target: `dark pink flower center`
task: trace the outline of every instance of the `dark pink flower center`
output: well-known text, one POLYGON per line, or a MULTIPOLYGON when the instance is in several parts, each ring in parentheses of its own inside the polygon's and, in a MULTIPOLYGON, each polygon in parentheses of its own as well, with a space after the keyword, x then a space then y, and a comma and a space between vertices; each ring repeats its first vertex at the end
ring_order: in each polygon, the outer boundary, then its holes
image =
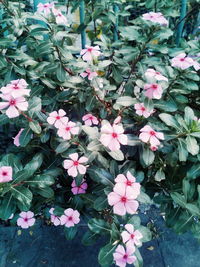
POLYGON ((27 222, 28 222, 28 218, 24 218, 24 221, 27 222))
POLYGON ((127 199, 124 195, 122 198, 121 196, 121 202, 126 203, 127 199))
POLYGON ((126 254, 122 257, 125 259, 129 258, 128 257, 128 255, 126 254))
POLYGON ((158 85, 157 84, 153 84, 152 86, 152 90, 153 88, 154 90, 158 88, 158 85))
POLYGON ((56 118, 58 121, 61 117, 60 116, 56 116, 56 118))
POLYGON ((155 136, 156 134, 156 132, 154 131, 150 131, 150 133, 148 133, 152 136, 155 136))
POLYGON ((118 136, 118 134, 114 132, 113 131, 112 136, 113 138, 117 138, 118 136))
POLYGON ((68 219, 70 221, 72 221, 73 217, 72 219, 72 216, 69 216, 68 219))
POLYGON ((92 48, 88 48, 87 50, 88 52, 92 52, 93 49, 92 48))
POLYGON ((7 172, 3 171, 2 175, 5 176, 9 175, 8 174, 7 172))
POLYGON ((74 166, 78 166, 79 164, 79 162, 78 161, 74 161, 73 165, 74 163, 74 166))
POLYGON ((180 61, 183 61, 181 62, 185 61, 185 58, 181 58, 180 61))
POLYGON ((65 127, 66 131, 70 131, 70 127, 66 127, 66 129, 65 127))
POLYGON ((141 111, 145 111, 146 110, 145 107, 141 107, 141 111))
POLYGON ((134 239, 135 235, 133 234, 131 234, 131 239, 134 239))
POLYGON ((14 90, 16 90, 20 89, 18 85, 16 83, 13 87, 14 90))
POLYGON ((160 75, 160 72, 156 72, 157 75, 160 75))
POLYGON ((127 186, 131 186, 132 184, 132 182, 128 180, 127 179, 127 184, 126 182, 127 186))
POLYGON ((89 120, 93 120, 93 117, 91 116, 90 115, 89 120))
POLYGON ((14 99, 10 100, 9 104, 12 105, 10 106, 16 105, 16 101, 17 100, 14 99))

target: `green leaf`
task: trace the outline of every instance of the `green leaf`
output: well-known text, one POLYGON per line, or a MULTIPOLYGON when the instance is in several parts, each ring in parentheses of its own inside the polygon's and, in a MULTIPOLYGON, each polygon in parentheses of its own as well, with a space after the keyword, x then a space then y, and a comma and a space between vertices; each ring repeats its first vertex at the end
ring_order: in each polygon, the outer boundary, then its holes
POLYGON ((37 133, 35 134, 40 134, 42 130, 40 124, 36 121, 33 121, 29 122, 29 125, 33 132, 37 133))
POLYGON ((95 219, 90 219, 88 223, 88 226, 91 231, 97 234, 101 233, 102 234, 106 234, 104 233, 108 234, 110 231, 110 226, 105 220, 99 219, 93 218, 95 219))
POLYGON ((91 231, 87 231, 83 236, 82 241, 83 245, 88 246, 92 245, 97 241, 100 236, 100 235, 97 234, 91 231))
POLYGON ((30 162, 25 165, 24 170, 29 170, 27 171, 31 172, 31 175, 39 169, 42 164, 43 160, 43 155, 40 153, 39 153, 35 155, 30 162))
POLYGON ((101 168, 91 167, 87 171, 91 179, 98 183, 101 183, 105 185, 113 186, 114 177, 108 172, 105 170, 101 168))
POLYGON ((142 159, 145 165, 147 166, 151 165, 154 161, 155 157, 154 153, 148 148, 143 148, 142 155, 142 159))
POLYGON ((107 244, 107 245, 101 248, 98 256, 98 260, 100 265, 105 266, 110 266, 113 262, 113 254, 115 250, 117 245, 107 244))
POLYGON ((136 99, 129 96, 122 96, 118 98, 116 102, 116 104, 126 107, 133 105, 137 103, 137 100, 136 99))
POLYGON ((67 142, 63 142, 59 144, 55 150, 57 154, 65 152, 67 149, 68 151, 69 146, 70 148, 70 143, 66 141, 67 142))
POLYGON ((184 119, 185 120, 187 125, 190 125, 194 120, 195 116, 193 111, 190 107, 186 107, 184 111, 185 112, 184 119))
POLYGON ((185 206, 185 207, 191 214, 195 216, 199 216, 200 218, 200 210, 197 205, 189 203, 188 202, 185 206))
POLYGON ((179 160, 185 162, 187 160, 188 154, 186 143, 184 139, 180 138, 178 138, 178 143, 179 141, 178 146, 179 160))
POLYGON ((45 198, 53 198, 54 196, 54 190, 49 187, 44 187, 46 188, 37 188, 37 189, 36 193, 40 195, 45 198))
POLYGON ((0 117, 0 125, 3 125, 9 123, 9 119, 7 115, 5 114, 1 114, 0 117))
POLYGON ((152 111, 154 107, 154 103, 153 103, 152 99, 146 98, 144 100, 144 104, 145 108, 149 111, 152 111))
POLYGON ((66 79, 66 72, 63 67, 61 63, 59 63, 57 69, 56 70, 56 74, 57 78, 60 82, 64 82, 66 79))
POLYGON ((50 175, 42 174, 41 175, 37 175, 32 178, 25 181, 28 184, 33 187, 37 187, 42 188, 53 185, 55 181, 54 182, 54 178, 50 175))
POLYGON ((21 207, 23 211, 28 211, 30 207, 33 195, 32 197, 32 195, 31 191, 27 188, 26 188, 23 186, 12 186, 11 189, 12 194, 14 198, 15 198, 21 203, 20 207, 21 207))
POLYGON ((151 240, 152 239, 152 235, 150 230, 148 228, 141 225, 136 229, 140 231, 143 236, 144 237, 140 240, 143 242, 147 242, 151 240))
POLYGON ((118 151, 107 151, 110 156, 117 161, 121 161, 124 160, 124 155, 122 151, 120 150, 116 150, 118 151))
POLYGON ((143 204, 152 204, 152 201, 148 195, 142 191, 141 191, 139 196, 137 198, 138 201, 143 204))
POLYGON ((94 209, 97 209, 95 210, 100 211, 106 209, 108 206, 107 196, 100 196, 95 200, 94 205, 94 209))
POLYGON ((173 192, 170 194, 174 202, 179 205, 183 208, 185 208, 186 202, 186 200, 184 196, 176 192, 173 192))
POLYGON ((156 172, 155 176, 155 180, 159 182, 165 179, 165 174, 162 169, 160 169, 156 172))
POLYGON ((25 128, 22 132, 19 138, 20 146, 22 147, 26 147, 26 146, 30 141, 32 136, 32 132, 30 128, 25 128))
POLYGON ((9 219, 12 214, 13 212, 14 214, 15 208, 15 201, 13 201, 13 195, 11 194, 4 196, 3 200, 2 201, 1 203, 0 201, 0 219, 5 220, 9 219))
POLYGON ((187 136, 186 139, 186 143, 188 152, 192 154, 193 156, 198 154, 199 152, 199 145, 198 145, 196 140, 195 138, 191 136, 187 136))
POLYGON ((195 179, 200 176, 200 164, 196 164, 194 165, 188 170, 187 174, 187 178, 190 179, 195 179))
POLYGON ((67 240, 71 240, 76 236, 77 230, 77 226, 73 226, 75 227, 68 227, 70 228, 66 227, 64 229, 65 236, 67 240))
POLYGON ((33 117, 34 113, 41 111, 42 106, 41 103, 41 98, 34 96, 32 97, 31 97, 29 101, 29 105, 28 112, 31 118, 33 117))
POLYGON ((25 170, 22 170, 18 172, 17 173, 15 176, 15 178, 12 182, 12 184, 18 184, 18 183, 23 181, 30 177, 32 174, 32 173, 27 170, 23 169, 25 170))
POLYGON ((165 113, 161 113, 159 116, 162 121, 167 125, 172 127, 176 129, 179 129, 179 127, 178 123, 174 118, 172 115, 165 113))

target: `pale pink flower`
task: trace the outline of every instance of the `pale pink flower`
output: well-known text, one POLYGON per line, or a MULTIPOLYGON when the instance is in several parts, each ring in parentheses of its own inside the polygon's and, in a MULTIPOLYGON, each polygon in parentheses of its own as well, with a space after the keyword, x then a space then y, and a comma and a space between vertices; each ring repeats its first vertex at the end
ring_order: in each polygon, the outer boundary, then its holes
POLYGON ((84 178, 81 184, 79 185, 81 186, 77 186, 75 179, 74 179, 71 185, 72 187, 72 189, 71 190, 74 195, 81 194, 85 194, 88 186, 86 182, 85 183, 85 179, 84 178))
POLYGON ((46 16, 50 14, 51 13, 51 9, 54 7, 54 3, 52 2, 53 3, 48 3, 42 4, 44 3, 39 3, 37 6, 37 11, 40 13, 42 13, 46 16))
POLYGON ((61 126, 65 123, 65 119, 62 119, 67 117, 63 117, 66 115, 66 113, 63 109, 59 109, 61 110, 51 112, 49 115, 48 119, 47 117, 47 121, 50 125, 54 125, 57 129, 58 128, 61 126))
POLYGON ((159 139, 162 140, 164 140, 164 136, 163 133, 154 131, 149 125, 147 125, 143 127, 140 131, 141 132, 139 136, 139 139, 145 143, 148 143, 149 142, 151 146, 156 147, 160 145, 160 143, 159 139))
POLYGON ((79 75, 84 78, 88 77, 88 80, 92 80, 93 78, 98 76, 97 72, 92 72, 89 68, 84 71, 86 72, 83 72, 79 75))
POLYGON ((51 215, 51 222, 55 225, 53 226, 57 226, 61 224, 60 220, 58 216, 54 215, 54 210, 56 209, 52 208, 49 210, 49 212, 51 215))
POLYGON ((158 147, 156 146, 150 146, 151 151, 155 152, 156 151, 158 150, 158 147))
POLYGON ((66 117, 62 119, 62 123, 64 124, 60 125, 59 126, 57 133, 59 137, 61 137, 66 140, 70 140, 72 136, 73 135, 77 135, 79 131, 79 127, 76 126, 76 123, 75 123, 71 121, 70 122, 68 117, 66 117))
POLYGON ((163 26, 168 26, 168 22, 161 12, 156 13, 154 12, 148 12, 150 13, 146 13, 142 15, 142 18, 145 20, 151 21, 152 22, 157 23, 163 26))
POLYGON ((82 55, 83 60, 86 61, 91 61, 99 56, 100 56, 101 52, 98 50, 100 50, 99 46, 90 46, 86 45, 86 48, 81 50, 80 55, 82 55))
POLYGON ((119 116, 114 120, 113 124, 119 124, 121 122, 122 118, 123 117, 119 116))
POLYGON ((143 236, 140 231, 136 230, 135 232, 134 227, 132 224, 126 224, 125 227, 126 231, 123 231, 121 234, 123 242, 124 244, 125 242, 128 247, 134 247, 135 245, 137 246, 141 246, 142 243, 140 239, 142 239, 143 236))
POLYGON ((192 66, 193 66, 194 62, 192 58, 188 57, 187 57, 185 53, 182 53, 178 55, 171 60, 171 64, 173 67, 177 67, 184 70, 192 66))
POLYGON ((154 83, 156 84, 145 84, 144 86, 144 90, 146 90, 146 92, 144 93, 147 98, 152 99, 160 99, 162 96, 163 91, 161 85, 154 83))
POLYGON ((93 124, 96 125, 98 125, 99 122, 97 118, 91 114, 87 114, 83 116, 82 119, 84 121, 85 125, 90 126, 93 124))
POLYGON ((6 115, 10 118, 14 118, 19 116, 20 115, 20 111, 26 111, 28 108, 28 103, 24 97, 13 98, 11 95, 1 95, 0 97, 4 100, 5 100, 4 102, 0 102, 0 110, 7 108, 6 113, 6 115))
POLYGON ((20 136, 24 129, 25 128, 21 128, 17 135, 13 138, 14 140, 14 145, 18 147, 19 145, 20 147, 20 143, 19 140, 20 136))
POLYGON ((140 187, 141 187, 140 183, 138 183, 136 182, 136 178, 128 171, 126 176, 122 174, 117 175, 117 177, 115 179, 116 184, 115 185, 115 191, 119 192, 118 191, 118 187, 124 186, 126 187, 126 191, 132 196, 132 198, 136 199, 140 193, 140 187))
POLYGON ((128 141, 128 139, 126 135, 124 134, 124 130, 122 126, 121 125, 113 124, 112 127, 110 123, 107 123, 103 125, 101 129, 101 134, 100 141, 103 145, 107 147, 112 151, 120 150, 120 144, 127 145, 128 141))
POLYGON ((20 228, 26 229, 34 225, 35 222, 34 213, 30 211, 26 211, 28 212, 22 212, 18 215, 21 217, 17 219, 17 225, 20 226, 22 227, 20 228))
POLYGON ((0 168, 0 183, 8 182, 12 180, 12 174, 13 172, 12 167, 8 166, 3 166, 1 167, 0 168))
POLYGON ((56 19, 56 23, 59 24, 63 24, 67 25, 68 23, 67 18, 63 15, 61 11, 60 11, 55 8, 53 8, 52 11, 56 19))
POLYGON ((147 118, 154 113, 154 110, 152 110, 148 111, 144 105, 144 103, 138 103, 134 105, 135 111, 136 109, 136 114, 140 115, 138 116, 142 116, 146 118, 147 118))
POLYGON ((30 89, 26 89, 28 84, 26 82, 24 79, 17 79, 19 80, 14 80, 9 84, 5 87, 2 87, 0 91, 4 94, 4 95, 9 94, 13 97, 15 98, 23 96, 29 96, 31 91, 30 89))
POLYGON ((125 249, 122 245, 118 245, 114 253, 113 252, 113 257, 116 265, 120 267, 125 267, 127 263, 128 264, 133 264, 136 260, 137 259, 133 254, 135 251, 135 246, 129 247, 127 245, 125 249))
POLYGON ((131 190, 126 190, 127 188, 128 187, 122 184, 119 186, 115 185, 112 192, 108 194, 108 202, 110 206, 113 206, 113 211, 115 214, 123 216, 124 215, 127 213, 131 214, 135 214, 139 206, 138 201, 135 200, 135 195, 134 193, 133 195, 131 190))
POLYGON ((87 167, 87 166, 82 165, 88 161, 88 158, 83 156, 78 159, 78 153, 72 153, 74 154, 70 154, 69 157, 72 160, 64 160, 64 168, 68 170, 68 175, 73 176, 71 177, 75 177, 79 174, 78 173, 82 175, 86 173, 87 167))
POLYGON ((66 215, 63 215, 60 217, 61 225, 65 225, 65 227, 73 227, 74 225, 79 223, 80 221, 80 217, 79 219, 80 213, 76 210, 74 210, 70 208, 69 208, 64 211, 64 214, 66 215))
POLYGON ((154 78, 159 81, 169 81, 167 80, 169 79, 164 76, 159 72, 154 70, 155 69, 150 68, 146 70, 145 75, 147 78, 154 78))

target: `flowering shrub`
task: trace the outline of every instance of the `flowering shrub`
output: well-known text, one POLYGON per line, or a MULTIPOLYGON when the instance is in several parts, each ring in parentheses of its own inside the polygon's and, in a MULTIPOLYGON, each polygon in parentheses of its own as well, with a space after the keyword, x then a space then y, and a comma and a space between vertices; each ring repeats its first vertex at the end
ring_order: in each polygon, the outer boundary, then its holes
MULTIPOLYGON (((142 266, 142 259, 138 248, 145 242, 151 240, 151 233, 148 227, 141 225, 139 213, 153 203, 157 203, 165 214, 166 225, 181 233, 190 230, 200 239, 199 177, 200 173, 199 140, 200 136, 199 85, 199 44, 197 40, 183 41, 180 48, 175 47, 173 33, 170 27, 170 19, 161 13, 147 12, 133 20, 130 19, 131 4, 122 13, 127 23, 119 27, 119 40, 113 43, 109 35, 101 34, 83 49, 75 46, 72 22, 70 16, 65 16, 62 8, 52 3, 38 4, 37 13, 26 12, 22 3, 19 10, 18 4, 6 6, 4 23, 9 26, 1 31, 8 34, 0 39, 0 47, 2 52, 0 56, 1 80, 0 123, 4 129, 10 126, 13 132, 13 136, 0 159, 0 219, 25 228, 31 227, 41 219, 56 226, 63 225, 66 237, 70 240, 75 236, 81 221, 87 223, 89 229, 84 235, 82 241, 85 245, 93 244, 101 235, 105 235, 107 243, 99 252, 99 263, 103 266, 114 263, 122 267, 127 263, 142 266)), ((102 32, 107 24, 102 19, 102 32)), ((112 8, 108 6, 110 14, 114 16, 112 8)))

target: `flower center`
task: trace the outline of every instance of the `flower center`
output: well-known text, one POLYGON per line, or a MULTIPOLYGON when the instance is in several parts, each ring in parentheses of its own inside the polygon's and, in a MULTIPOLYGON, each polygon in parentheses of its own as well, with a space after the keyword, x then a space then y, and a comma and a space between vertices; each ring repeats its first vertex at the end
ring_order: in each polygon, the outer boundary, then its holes
POLYGON ((93 120, 93 119, 92 115, 90 118, 89 116, 89 120, 93 120))
POLYGON ((4 171, 2 174, 3 176, 7 176, 8 174, 8 173, 4 171))
POLYGON ((150 131, 150 135, 153 136, 157 135, 156 134, 155 131, 150 131))
POLYGON ((56 116, 56 118, 58 121, 61 117, 60 116, 56 116))
POLYGON ((145 107, 141 107, 141 111, 145 111, 145 107))
POLYGON ((70 131, 70 127, 66 127, 66 129, 65 127, 66 131, 70 131))
POLYGON ((28 218, 24 218, 24 221, 27 222, 28 220, 28 218))
POLYGON ((72 216, 68 217, 68 220, 71 221, 72 221, 72 216))
POLYGON ((92 48, 88 48, 87 50, 88 52, 92 52, 92 48))
POLYGON ((128 255, 126 254, 122 257, 125 259, 129 258, 128 257, 128 255))
POLYGON ((121 202, 126 203, 127 199, 125 196, 123 197, 121 197, 121 202))
POLYGON ((113 131, 112 136, 113 138, 117 138, 118 136, 118 134, 114 132, 113 131))
POLYGON ((13 87, 14 90, 16 90, 20 89, 16 83, 13 87))
POLYGON ((16 100, 12 99, 12 101, 11 99, 9 103, 11 106, 16 105, 16 100))
POLYGON ((78 166, 79 164, 79 162, 78 161, 74 161, 73 165, 74 163, 74 166, 78 166))
POLYGON ((160 75, 160 72, 156 72, 157 75, 160 75))
POLYGON ((154 90, 158 88, 158 85, 154 84, 152 85, 152 89, 154 89, 154 90))
POLYGON ((132 182, 128 180, 126 184, 128 185, 126 186, 131 186, 132 184, 132 182))
POLYGON ((131 239, 134 239, 135 235, 133 234, 131 234, 131 239))
POLYGON ((181 62, 185 61, 185 58, 181 58, 180 61, 183 61, 181 62))

